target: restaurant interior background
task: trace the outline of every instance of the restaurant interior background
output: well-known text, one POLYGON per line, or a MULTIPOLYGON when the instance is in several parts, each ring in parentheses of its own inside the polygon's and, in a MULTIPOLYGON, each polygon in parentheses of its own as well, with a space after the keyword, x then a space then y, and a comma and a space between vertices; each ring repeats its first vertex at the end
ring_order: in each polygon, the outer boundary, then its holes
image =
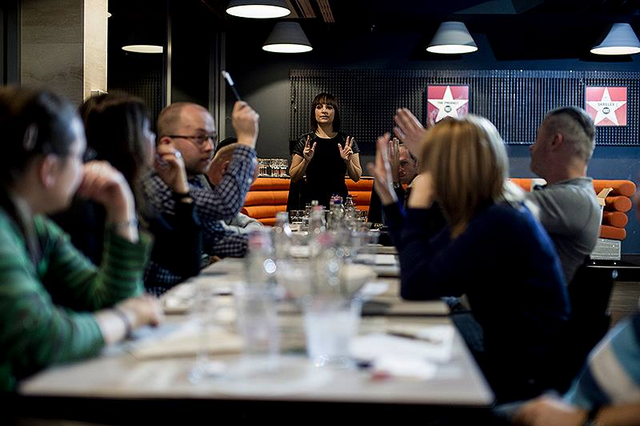
MULTIPOLYGON (((288 0, 294 14, 285 20, 299 22, 313 47, 312 52, 295 54, 268 53, 262 50, 262 46, 277 21, 236 18, 226 14, 227 0, 109 0, 107 72, 105 90, 123 90, 145 98, 155 115, 167 102, 192 101, 209 107, 217 120, 220 139, 232 134, 229 115, 234 98, 219 74, 225 68, 231 75, 241 96, 261 114, 258 155, 264 158, 289 158, 290 123, 300 101, 292 90, 291 70, 328 70, 332 72, 364 70, 379 72, 397 70, 403 72, 424 70, 463 71, 471 70, 596 71, 631 72, 634 78, 640 79, 640 56, 595 56, 589 49, 602 39, 613 23, 627 22, 640 34, 640 2, 633 0, 455 0, 442 2, 405 0, 288 0), (461 55, 441 55, 425 52, 426 47, 442 21, 464 21, 478 47, 478 52, 461 55), (163 54, 127 53, 120 48, 132 41, 164 45, 163 54)), ((32 47, 44 38, 48 44, 60 36, 59 45, 69 44, 70 16, 80 19, 79 32, 92 25, 86 16, 92 9, 107 7, 105 0, 6 0, 1 3, 0 80, 5 84, 29 81, 31 68, 47 68, 46 51, 34 56, 32 47)), ((594 178, 640 180, 640 134, 635 133, 636 143, 620 146, 597 146, 587 174, 594 178)), ((341 109, 343 114, 378 114, 380 109, 389 110, 388 119, 369 131, 377 134, 392 129, 391 115, 396 105, 394 99, 381 98, 375 91, 359 96, 360 103, 351 103, 349 110, 341 109)), ((507 144, 513 177, 530 177, 528 144, 507 144)), ((626 254, 640 254, 640 225, 631 211, 622 250, 626 254)), ((68 95, 59 74, 40 78, 39 82, 79 100, 87 95, 68 95)), ((628 101, 629 119, 639 118, 639 91, 630 91, 628 101)), ((363 165, 372 158, 374 140, 359 140, 363 165)), ((86 57, 88 36, 79 36, 82 54, 86 57)))

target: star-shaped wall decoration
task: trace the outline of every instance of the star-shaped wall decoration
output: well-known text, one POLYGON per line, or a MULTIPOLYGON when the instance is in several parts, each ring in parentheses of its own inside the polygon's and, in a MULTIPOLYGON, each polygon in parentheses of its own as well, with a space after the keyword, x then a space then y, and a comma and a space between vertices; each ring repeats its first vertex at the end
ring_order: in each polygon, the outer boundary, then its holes
POLYGON ((594 121, 595 126, 626 126, 627 122, 627 87, 586 87, 585 105, 585 109, 594 121))
POLYGON ((436 123, 446 117, 456 117, 463 116, 468 114, 469 91, 469 86, 429 86, 427 96, 428 105, 427 118, 428 125, 436 123))

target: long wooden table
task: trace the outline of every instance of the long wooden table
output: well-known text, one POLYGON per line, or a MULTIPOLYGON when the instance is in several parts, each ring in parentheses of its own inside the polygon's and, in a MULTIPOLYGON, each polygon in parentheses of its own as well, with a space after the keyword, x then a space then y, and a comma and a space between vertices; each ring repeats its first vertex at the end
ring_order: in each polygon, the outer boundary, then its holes
MULTIPOLYGON (((209 378, 193 383, 188 379, 196 359, 192 356, 139 359, 132 354, 130 341, 107 349, 97 358, 47 369, 21 383, 16 409, 24 415, 49 416, 92 421, 126 423, 153 419, 161 423, 185 420, 184 415, 211 412, 211 421, 220 418, 259 418, 270 413, 275 414, 284 409, 313 410, 312 418, 323 417, 335 412, 347 417, 375 419, 413 412, 437 416, 462 410, 484 410, 493 403, 493 395, 468 350, 447 316, 441 315, 447 311, 441 301, 424 306, 426 315, 418 315, 416 310, 410 315, 362 316, 360 333, 403 327, 450 327, 454 334, 450 359, 437 364, 435 375, 427 380, 390 377, 382 380, 365 369, 336 369, 312 366, 305 356, 303 347, 284 344, 280 363, 282 368, 273 374, 262 377, 231 377, 209 378), (136 416, 118 417, 119 409, 135 410, 136 416)), ((242 261, 224 260, 208 267, 200 277, 184 284, 182 288, 206 284, 223 288, 237 281, 242 270, 242 261)), ((283 340, 292 340, 286 333, 297 335, 292 341, 304 341, 301 317, 294 315, 283 315, 280 320, 286 323, 283 340)), ((242 359, 240 353, 218 354, 217 359, 232 366, 242 359)), ((165 328, 188 321, 188 314, 169 315, 165 328)), ((382 297, 402 307, 401 302, 390 293, 382 297)))

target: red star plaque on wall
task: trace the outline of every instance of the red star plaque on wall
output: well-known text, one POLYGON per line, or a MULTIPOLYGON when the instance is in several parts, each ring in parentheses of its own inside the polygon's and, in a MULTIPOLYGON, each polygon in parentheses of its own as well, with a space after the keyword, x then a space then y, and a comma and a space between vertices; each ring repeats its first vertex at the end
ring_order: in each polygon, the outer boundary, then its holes
POLYGON ((585 109, 594 121, 595 126, 627 126, 627 87, 586 87, 585 104, 585 109))
POLYGON ((458 117, 467 115, 469 112, 469 86, 428 86, 427 93, 427 125, 429 126, 438 122, 446 117, 458 117))

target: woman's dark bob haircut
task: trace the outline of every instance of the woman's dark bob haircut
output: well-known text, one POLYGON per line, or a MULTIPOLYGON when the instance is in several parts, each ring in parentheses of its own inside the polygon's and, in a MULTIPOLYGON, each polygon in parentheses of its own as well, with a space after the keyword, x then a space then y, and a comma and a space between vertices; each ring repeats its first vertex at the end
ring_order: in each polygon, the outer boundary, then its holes
POLYGON ((325 104, 333 106, 335 111, 334 120, 332 124, 334 132, 339 132, 341 128, 341 120, 338 107, 336 98, 334 95, 327 93, 320 93, 313 99, 312 104, 310 116, 310 122, 311 128, 315 131, 318 127, 318 123, 315 116, 315 110, 317 105, 325 104))

